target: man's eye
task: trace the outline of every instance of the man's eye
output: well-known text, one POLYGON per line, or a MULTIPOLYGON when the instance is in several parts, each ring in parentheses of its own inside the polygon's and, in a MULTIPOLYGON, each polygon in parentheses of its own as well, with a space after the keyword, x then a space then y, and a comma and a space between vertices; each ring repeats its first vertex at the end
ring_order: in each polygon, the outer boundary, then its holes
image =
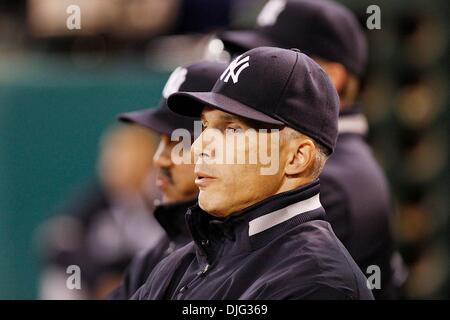
POLYGON ((232 134, 241 133, 242 131, 242 129, 238 127, 237 128, 231 127, 227 127, 226 129, 226 133, 228 134, 232 134))

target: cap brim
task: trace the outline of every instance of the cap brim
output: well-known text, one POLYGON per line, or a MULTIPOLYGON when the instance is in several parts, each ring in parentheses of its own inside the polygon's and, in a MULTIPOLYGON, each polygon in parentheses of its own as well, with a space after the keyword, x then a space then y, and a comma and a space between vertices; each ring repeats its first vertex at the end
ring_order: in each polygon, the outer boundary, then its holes
POLYGON ((178 92, 170 96, 168 100, 168 107, 175 113, 185 116, 196 117, 196 118, 200 117, 202 111, 205 106, 209 106, 237 116, 265 123, 277 125, 284 125, 284 123, 250 107, 235 100, 221 94, 212 92, 178 92))
POLYGON ((257 47, 268 46, 276 46, 274 41, 263 35, 255 30, 246 30, 242 31, 226 31, 218 34, 218 38, 223 42, 226 48, 232 51, 246 51, 257 47))
POLYGON ((118 120, 129 123, 134 123, 140 125, 158 133, 163 134, 170 134, 172 130, 170 126, 168 126, 168 120, 160 119, 157 114, 158 110, 157 108, 151 108, 153 109, 148 109, 136 111, 125 113, 123 113, 118 116, 118 120))

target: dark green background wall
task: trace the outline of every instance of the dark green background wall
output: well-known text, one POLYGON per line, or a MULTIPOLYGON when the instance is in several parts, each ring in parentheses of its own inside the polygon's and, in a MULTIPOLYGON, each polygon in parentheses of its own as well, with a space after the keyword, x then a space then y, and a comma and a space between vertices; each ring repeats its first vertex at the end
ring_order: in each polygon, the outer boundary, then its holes
POLYGON ((109 65, 100 70, 96 67, 95 72, 75 67, 71 61, 53 59, 43 60, 36 57, 10 63, 2 60, 0 83, 0 299, 29 299, 36 298, 38 263, 36 252, 37 244, 34 239, 36 227, 50 215, 54 207, 76 186, 95 174, 95 164, 99 137, 107 126, 115 123, 115 115, 120 112, 155 105, 158 101, 167 74, 152 72, 142 66, 127 64, 109 65))

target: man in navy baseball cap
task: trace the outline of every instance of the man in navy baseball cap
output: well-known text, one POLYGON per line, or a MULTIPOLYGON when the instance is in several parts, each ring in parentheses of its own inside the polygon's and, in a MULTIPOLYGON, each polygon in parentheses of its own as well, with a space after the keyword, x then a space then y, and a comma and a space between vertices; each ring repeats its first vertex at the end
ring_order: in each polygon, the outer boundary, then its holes
POLYGON ((264 7, 257 18, 256 25, 252 30, 236 31, 226 31, 217 36, 223 41, 226 50, 236 56, 251 48, 268 45, 285 48, 297 47, 310 56, 321 66, 331 79, 339 95, 340 103, 340 113, 338 123, 339 133, 335 153, 327 162, 321 175, 321 201, 327 213, 326 218, 331 224, 335 232, 364 272, 372 265, 379 266, 381 271, 381 287, 373 290, 376 299, 391 299, 397 296, 398 286, 391 263, 398 254, 393 255, 393 243, 388 222, 392 212, 387 182, 383 173, 365 140, 368 129, 368 124, 357 101, 361 84, 365 76, 368 54, 366 38, 362 29, 353 13, 342 5, 332 1, 322 0, 270 0, 264 7))
MULTIPOLYGON (((165 236, 153 247, 137 255, 127 270, 121 285, 109 295, 109 299, 128 299, 143 284, 153 268, 159 261, 176 248, 183 246, 191 240, 186 226, 184 217, 188 207, 194 205, 197 201, 198 188, 194 183, 195 178, 192 164, 186 163, 178 163, 173 159, 172 151, 176 145, 183 142, 176 141, 172 135, 177 130, 186 130, 192 138, 194 131, 194 119, 178 115, 169 110, 167 106, 167 99, 169 95, 179 90, 199 91, 210 90, 218 77, 225 69, 226 65, 219 63, 202 61, 185 66, 178 67, 171 74, 163 90, 161 99, 158 107, 125 113, 119 116, 119 120, 147 128, 160 135, 161 140, 154 157, 154 165, 158 171, 156 183, 162 193, 162 203, 155 207, 154 216, 165 232, 165 236)), ((189 137, 188 145, 193 141, 189 137)))
POLYGON ((219 34, 219 38, 224 42, 226 48, 233 52, 239 53, 255 47, 270 46, 289 48, 293 47, 298 48, 311 57, 319 57, 326 60, 340 63, 350 72, 358 76, 364 75, 367 62, 368 51, 366 38, 358 21, 352 12, 342 5, 333 1, 323 0, 272 0, 267 3, 258 16, 255 28, 251 30, 239 31, 226 31, 219 34))
POLYGON ((220 76, 212 90, 205 92, 180 92, 172 94, 168 100, 169 108, 179 114, 201 117, 203 130, 191 147, 196 159, 195 172, 197 177, 195 181, 200 191, 197 205, 189 209, 186 215, 187 224, 194 241, 173 253, 157 265, 145 283, 134 295, 134 299, 372 299, 365 277, 324 219, 325 212, 319 201, 319 182, 317 178, 328 155, 332 153, 335 147, 339 101, 335 89, 323 70, 311 59, 297 50, 262 47, 244 53, 233 61, 220 76), (267 172, 264 154, 275 156, 276 164, 267 172))

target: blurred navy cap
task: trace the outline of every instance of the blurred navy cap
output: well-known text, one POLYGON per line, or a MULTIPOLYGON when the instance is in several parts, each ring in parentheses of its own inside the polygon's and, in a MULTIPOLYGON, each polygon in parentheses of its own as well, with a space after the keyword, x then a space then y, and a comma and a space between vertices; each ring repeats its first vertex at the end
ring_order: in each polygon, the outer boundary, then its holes
POLYGON ((286 48, 298 48, 311 57, 316 57, 340 63, 350 72, 363 78, 367 62, 368 51, 366 38, 362 29, 354 14, 348 9, 342 5, 331 1, 323 0, 270 0, 258 16, 257 25, 253 30, 241 31, 230 31, 222 32, 218 36, 223 42, 226 48, 236 52, 241 52, 261 46, 272 46, 286 48))
POLYGON ((208 91, 212 89, 217 79, 226 67, 226 64, 216 62, 204 61, 176 68, 172 73, 166 83, 162 93, 162 97, 160 101, 159 106, 142 110, 120 114, 118 117, 119 121, 135 123, 150 129, 160 134, 165 134, 169 135, 175 130, 179 128, 188 129, 192 134, 194 130, 194 119, 176 114, 170 110, 167 105, 167 99, 170 94, 179 91, 208 91))

